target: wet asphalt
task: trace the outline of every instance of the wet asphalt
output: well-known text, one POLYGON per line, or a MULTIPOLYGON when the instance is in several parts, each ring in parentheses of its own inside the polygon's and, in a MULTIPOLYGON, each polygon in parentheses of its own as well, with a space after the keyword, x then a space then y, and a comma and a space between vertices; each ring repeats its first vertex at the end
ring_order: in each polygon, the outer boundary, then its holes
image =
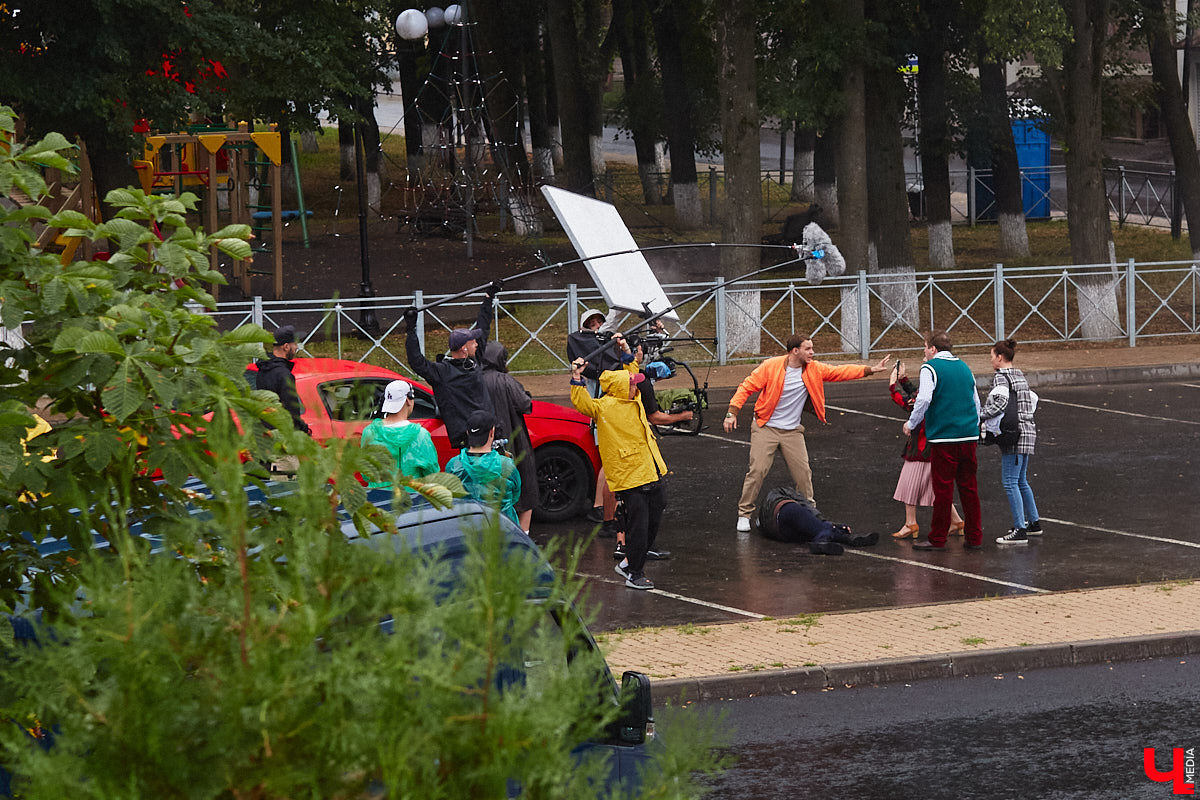
MULTIPOLYGON (((1154 748, 1155 770, 1171 771, 1173 749, 1197 746, 1196 726, 1183 709, 1194 707, 1200 664, 1182 658, 1018 672, 778 696, 768 696, 694 704, 688 714, 723 715, 723 727, 732 740, 727 752, 738 761, 712 782, 713 798, 803 798, 869 800, 919 797, 925 800, 994 800, 998 798, 1037 798, 1041 800, 1171 798, 1172 784, 1151 782, 1144 771, 1143 748, 1154 748)), ((666 712, 661 728, 669 738, 673 716, 666 712)))
MULTIPOLYGON (((884 379, 827 385, 828 426, 806 415, 807 440, 818 505, 830 519, 850 525, 857 532, 879 531, 880 545, 835 557, 810 555, 806 548, 735 531, 737 501, 748 461, 749 409, 743 409, 736 432, 725 434, 719 425, 732 390, 710 390, 711 406, 700 436, 664 436, 659 444, 671 473, 667 479, 668 504, 657 545, 672 552, 671 560, 647 563, 647 574, 658 589, 648 593, 628 589, 613 571, 612 539, 593 538, 582 556, 578 571, 588 579, 582 607, 594 615, 594 629, 708 623, 923 604, 1045 591, 1056 591, 1196 578, 1200 573, 1200 527, 1194 523, 1200 489, 1195 463, 1200 452, 1200 384, 1176 382, 1040 387, 1037 450, 1028 469, 1046 535, 1024 547, 998 547, 993 541, 1012 525, 995 447, 979 447, 979 481, 985 540, 983 551, 964 551, 956 536, 942 553, 914 552, 908 541, 894 542, 889 535, 903 523, 903 506, 891 498, 901 466, 903 412, 891 402, 884 379)), ((534 526, 533 537, 543 545, 553 540, 568 546, 592 537, 592 526, 581 519, 569 523, 534 526)), ((763 490, 789 481, 784 461, 779 456, 763 490)), ((927 530, 931 509, 919 509, 918 522, 927 530)))

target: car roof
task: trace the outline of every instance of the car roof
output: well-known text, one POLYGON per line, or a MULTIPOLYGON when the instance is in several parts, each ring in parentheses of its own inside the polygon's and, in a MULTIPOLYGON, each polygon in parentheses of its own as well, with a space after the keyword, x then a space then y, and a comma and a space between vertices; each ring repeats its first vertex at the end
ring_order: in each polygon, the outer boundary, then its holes
MULTIPOLYGON (((438 508, 418 494, 410 493, 411 507, 393 515, 397 531, 394 535, 372 525, 365 536, 360 534, 349 514, 340 505, 338 511, 342 533, 350 540, 367 545, 377 550, 389 545, 397 551, 423 551, 436 554, 440 561, 460 562, 465 558, 472 540, 485 525, 499 523, 507 555, 523 554, 543 564, 537 582, 542 588, 553 581, 553 571, 532 539, 506 516, 473 500, 456 498, 449 507, 438 508)), ((249 504, 272 504, 276 498, 296 491, 296 483, 288 481, 266 481, 262 487, 251 485, 246 487, 246 499, 249 504)), ((367 500, 386 513, 392 513, 395 496, 390 488, 368 490, 367 500)), ((46 537, 36 546, 43 555, 72 549, 65 538, 46 537)), ((130 526, 130 534, 150 541, 152 549, 162 546, 159 537, 144 530, 140 521, 130 526)), ((192 476, 182 488, 203 495, 212 494, 206 485, 192 476)), ((98 533, 93 535, 93 547, 107 549, 110 543, 98 533)), ((197 515, 208 513, 193 505, 191 513, 197 515)))
POLYGON ((410 380, 391 369, 357 361, 331 358, 296 358, 293 363, 293 373, 296 377, 312 375, 326 375, 332 377, 375 377, 410 380))

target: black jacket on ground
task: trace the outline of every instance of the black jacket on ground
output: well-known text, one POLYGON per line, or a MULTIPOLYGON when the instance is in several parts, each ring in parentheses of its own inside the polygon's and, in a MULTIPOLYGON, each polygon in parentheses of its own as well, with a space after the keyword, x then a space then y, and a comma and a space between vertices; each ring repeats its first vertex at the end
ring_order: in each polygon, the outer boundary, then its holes
MULTIPOLYGON (((446 359, 436 362, 429 361, 422 352, 416 332, 410 329, 406 337, 406 355, 410 367, 431 386, 442 419, 452 446, 457 449, 465 445, 468 416, 475 410, 483 410, 494 415, 489 393, 483 379, 483 367, 477 359, 446 359)), ((485 350, 491 322, 493 298, 489 296, 483 300, 475 326, 483 332, 476 355, 481 358, 485 350)))
POLYGON ((831 528, 831 524, 820 513, 813 502, 792 487, 780 486, 769 491, 759 510, 759 530, 762 535, 775 540, 795 543, 800 542, 808 542, 821 533, 831 528), (807 512, 804 518, 810 522, 804 530, 783 530, 778 522, 778 512, 783 503, 793 502, 801 504, 807 512))
POLYGON ((295 379, 292 373, 294 364, 292 360, 273 355, 268 359, 257 359, 258 373, 254 381, 255 388, 274 392, 279 398, 283 406, 292 416, 296 429, 311 435, 311 428, 301 417, 302 410, 295 386, 295 379))

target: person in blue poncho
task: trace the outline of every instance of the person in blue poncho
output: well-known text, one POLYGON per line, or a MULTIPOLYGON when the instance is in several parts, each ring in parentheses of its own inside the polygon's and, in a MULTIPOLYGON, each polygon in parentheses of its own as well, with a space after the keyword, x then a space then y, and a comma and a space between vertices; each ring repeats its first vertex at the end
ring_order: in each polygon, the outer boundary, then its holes
MULTIPOLYGON (((439 471, 438 457, 429 432, 422 426, 409 420, 415 404, 413 385, 405 380, 395 380, 387 385, 381 410, 384 416, 374 420, 362 431, 361 446, 378 445, 385 447, 395 457, 395 471, 411 478, 421 478, 439 471)), ((383 488, 391 485, 391 481, 372 481, 368 484, 372 488, 383 488)))
POLYGON ((485 411, 474 411, 467 418, 467 446, 447 463, 445 471, 458 477, 469 495, 484 504, 498 507, 503 514, 519 525, 519 521, 515 506, 521 491, 521 479, 515 463, 512 459, 493 450, 494 432, 494 421, 492 415, 485 411))

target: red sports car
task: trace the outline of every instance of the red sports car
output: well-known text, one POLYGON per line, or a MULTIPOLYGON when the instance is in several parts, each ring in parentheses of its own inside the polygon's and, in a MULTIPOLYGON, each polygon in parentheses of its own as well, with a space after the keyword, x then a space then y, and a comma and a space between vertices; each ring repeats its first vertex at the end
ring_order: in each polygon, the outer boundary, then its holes
MULTIPOLYGON (((452 451, 431 390, 424 385, 388 369, 352 361, 323 358, 297 358, 293 370, 304 419, 310 426, 315 439, 323 441, 333 437, 358 439, 363 429, 378 412, 386 385, 393 380, 405 380, 416 386, 415 407, 411 418, 429 430, 442 466, 456 453, 452 451)), ((601 464, 587 417, 570 408, 535 400, 532 413, 525 417, 536 459, 538 480, 538 503, 534 514, 540 521, 557 521, 572 517, 590 508, 595 478, 601 464)))

